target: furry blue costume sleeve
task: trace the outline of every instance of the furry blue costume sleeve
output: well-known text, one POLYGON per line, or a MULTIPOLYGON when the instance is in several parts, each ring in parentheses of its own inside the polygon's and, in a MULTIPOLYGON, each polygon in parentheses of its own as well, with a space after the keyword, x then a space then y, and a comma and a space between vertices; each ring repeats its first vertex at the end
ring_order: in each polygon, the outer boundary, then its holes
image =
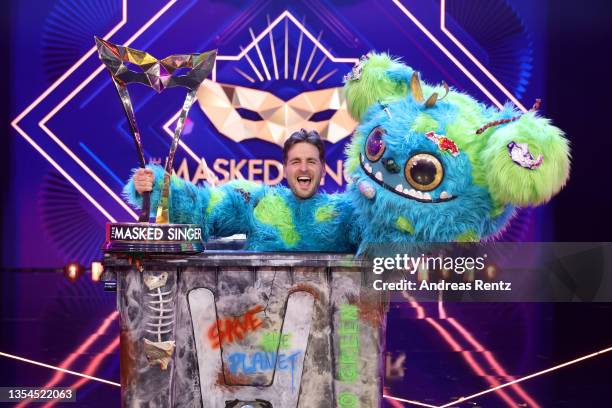
POLYGON ((499 110, 484 105, 469 96, 447 87, 423 84, 414 70, 385 54, 370 54, 362 58, 345 82, 345 94, 350 112, 359 124, 348 147, 345 169, 355 182, 347 191, 353 198, 356 217, 364 228, 360 251, 371 244, 398 244, 416 242, 478 241, 493 237, 505 228, 516 207, 538 205, 546 202, 564 186, 569 175, 569 144, 562 131, 533 111, 522 113, 509 106, 499 110))
MULTIPOLYGON (((234 180, 215 188, 205 187, 198 187, 173 175, 171 182, 169 208, 170 223, 197 223, 203 227, 205 239, 243 233, 247 235, 246 249, 261 251, 305 251, 354 252, 359 239, 359 226, 352 221, 353 210, 350 197, 344 194, 331 195, 319 193, 308 199, 299 199, 286 187, 269 187, 243 180, 234 180)), ((149 166, 153 171, 155 179, 151 199, 152 213, 157 208, 164 171, 160 166, 149 166)), ((124 195, 130 204, 139 207, 142 200, 141 196, 135 191, 132 178, 124 188, 124 195)))

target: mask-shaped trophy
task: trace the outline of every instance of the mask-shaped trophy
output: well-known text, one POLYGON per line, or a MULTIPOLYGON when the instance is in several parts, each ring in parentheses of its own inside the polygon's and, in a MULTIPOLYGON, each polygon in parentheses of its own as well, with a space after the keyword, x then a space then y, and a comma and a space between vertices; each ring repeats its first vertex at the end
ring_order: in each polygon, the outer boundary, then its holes
POLYGON ((132 103, 127 88, 128 84, 137 83, 149 86, 159 93, 166 88, 181 86, 189 89, 175 129, 169 153, 165 165, 165 174, 156 215, 156 224, 149 224, 151 198, 149 191, 143 194, 142 206, 138 223, 107 223, 106 240, 103 249, 108 252, 193 253, 203 251, 202 230, 199 225, 185 224, 169 224, 169 215, 168 210, 170 186, 170 178, 173 168, 173 161, 187 114, 195 100, 197 89, 213 69, 216 57, 216 50, 197 54, 173 55, 160 60, 145 52, 113 44, 96 37, 97 50, 100 58, 108 70, 120 97, 134 140, 139 158, 140 166, 144 168, 146 164, 143 151, 140 132, 137 125, 132 103), (138 72, 128 69, 127 63, 141 67, 142 71, 138 72), (174 74, 181 68, 191 68, 185 75, 174 74))

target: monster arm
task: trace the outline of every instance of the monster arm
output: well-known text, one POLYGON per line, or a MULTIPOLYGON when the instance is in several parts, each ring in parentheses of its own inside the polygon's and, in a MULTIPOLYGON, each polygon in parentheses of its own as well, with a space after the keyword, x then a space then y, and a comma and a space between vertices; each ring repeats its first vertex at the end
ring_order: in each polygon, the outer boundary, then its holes
MULTIPOLYGON (((202 225, 204 232, 204 237, 218 236, 220 237, 249 232, 251 223, 252 201, 264 192, 264 187, 255 183, 241 180, 236 180, 225 184, 219 187, 199 187, 176 176, 172 176, 170 187, 169 216, 172 223, 189 223, 202 225)), ((164 173, 164 169, 160 166, 152 165, 147 167, 153 171, 154 177, 153 190, 151 194, 152 217, 159 202, 164 173)), ((123 193, 129 204, 139 207, 143 197, 135 191, 132 177, 125 187, 123 193)))
POLYGON ((491 195, 495 201, 521 207, 544 204, 564 186, 569 176, 570 161, 569 144, 562 131, 551 124, 549 120, 538 116, 532 111, 524 115, 514 122, 497 129, 488 136, 488 143, 482 153, 483 161, 490 170, 487 174, 487 179, 491 195))
POLYGON ((570 165, 569 143, 560 129, 551 124, 549 119, 540 117, 534 112, 528 112, 518 119, 484 134, 488 141, 480 155, 488 170, 486 179, 492 202, 491 218, 485 235, 491 235, 503 230, 516 207, 524 207, 545 204, 564 186, 569 177, 570 165))
MULTIPOLYGON (((334 232, 336 239, 335 250, 344 251, 355 252, 361 241, 363 225, 358 220, 355 214, 355 208, 351 196, 348 192, 344 192, 331 195, 330 204, 337 215, 338 222, 336 224, 336 228, 334 232)), ((317 214, 315 214, 315 221, 317 221, 317 214)), ((324 211, 319 217, 325 214, 324 211)))

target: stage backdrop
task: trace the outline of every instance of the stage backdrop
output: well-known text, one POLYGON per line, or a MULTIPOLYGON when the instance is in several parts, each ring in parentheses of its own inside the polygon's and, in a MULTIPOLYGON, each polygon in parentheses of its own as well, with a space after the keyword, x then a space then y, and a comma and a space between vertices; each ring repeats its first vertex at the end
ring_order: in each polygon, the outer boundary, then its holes
MULTIPOLYGON (((116 90, 95 52, 93 35, 149 52, 156 57, 218 49, 217 63, 211 77, 201 86, 197 102, 190 112, 175 163, 176 174, 197 183, 221 183, 238 177, 270 184, 282 183, 281 146, 288 134, 300 128, 317 129, 326 140, 328 165, 323 188, 327 191, 344 190, 343 151, 356 123, 349 117, 341 91, 344 76, 360 56, 371 50, 390 52, 421 72, 424 80, 434 84, 442 81, 487 103, 500 106, 507 101, 527 108, 545 93, 543 46, 547 29, 544 3, 525 0, 381 1, 301 1, 93 0, 45 0, 37 1, 14 1, 11 63, 13 124, 11 197, 14 217, 5 227, 13 239, 7 240, 8 265, 19 267, 63 265, 69 259, 87 264, 98 257, 106 221, 132 221, 136 216, 120 196, 122 187, 138 160, 116 90)), ((130 88, 147 160, 163 164, 185 89, 172 88, 159 95, 149 88, 136 85, 130 88)), ((504 239, 533 241, 547 236, 545 210, 522 210, 504 239)))

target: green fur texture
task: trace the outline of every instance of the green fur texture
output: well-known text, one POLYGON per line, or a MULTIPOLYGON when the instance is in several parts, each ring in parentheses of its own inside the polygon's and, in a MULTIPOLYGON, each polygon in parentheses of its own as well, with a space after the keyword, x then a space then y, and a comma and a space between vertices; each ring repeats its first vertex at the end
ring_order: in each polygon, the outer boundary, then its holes
POLYGON ((222 201, 225 196, 225 194, 223 190, 216 189, 212 190, 211 190, 209 199, 206 211, 209 216, 213 211, 216 206, 222 201))
POLYGON ((333 205, 326 205, 316 209, 314 214, 315 220, 318 223, 326 222, 336 217, 337 214, 333 205))
POLYGON ((344 91, 348 104, 349 111, 355 120, 361 120, 366 110, 373 104, 379 101, 385 102, 391 98, 404 96, 407 92, 407 88, 406 84, 397 82, 390 79, 386 74, 387 70, 391 69, 397 63, 387 54, 384 53, 380 54, 369 54, 369 58, 363 65, 363 70, 359 81, 349 81, 345 84, 344 91))
POLYGON ((402 216, 399 216, 396 221, 396 227, 401 231, 409 234, 413 234, 414 232, 414 228, 408 219, 402 216))
POLYGON ((521 117, 518 121, 509 124, 496 130, 490 137, 487 145, 482 153, 482 159, 488 165, 487 180, 490 192, 496 200, 519 206, 537 205, 545 203, 563 187, 568 179, 570 167, 569 156, 569 143, 563 136, 563 132, 556 127, 551 125, 548 119, 537 117, 535 113, 530 112, 521 117), (519 143, 528 143, 530 151, 535 158, 541 153, 544 157, 543 162, 539 168, 531 170, 518 166, 510 159, 506 146, 512 141, 519 143))
POLYGON ((293 247, 300 239, 299 233, 296 231, 290 208, 281 196, 276 194, 268 194, 262 198, 254 210, 254 217, 262 223, 273 227, 277 229, 280 237, 287 247, 293 247))

